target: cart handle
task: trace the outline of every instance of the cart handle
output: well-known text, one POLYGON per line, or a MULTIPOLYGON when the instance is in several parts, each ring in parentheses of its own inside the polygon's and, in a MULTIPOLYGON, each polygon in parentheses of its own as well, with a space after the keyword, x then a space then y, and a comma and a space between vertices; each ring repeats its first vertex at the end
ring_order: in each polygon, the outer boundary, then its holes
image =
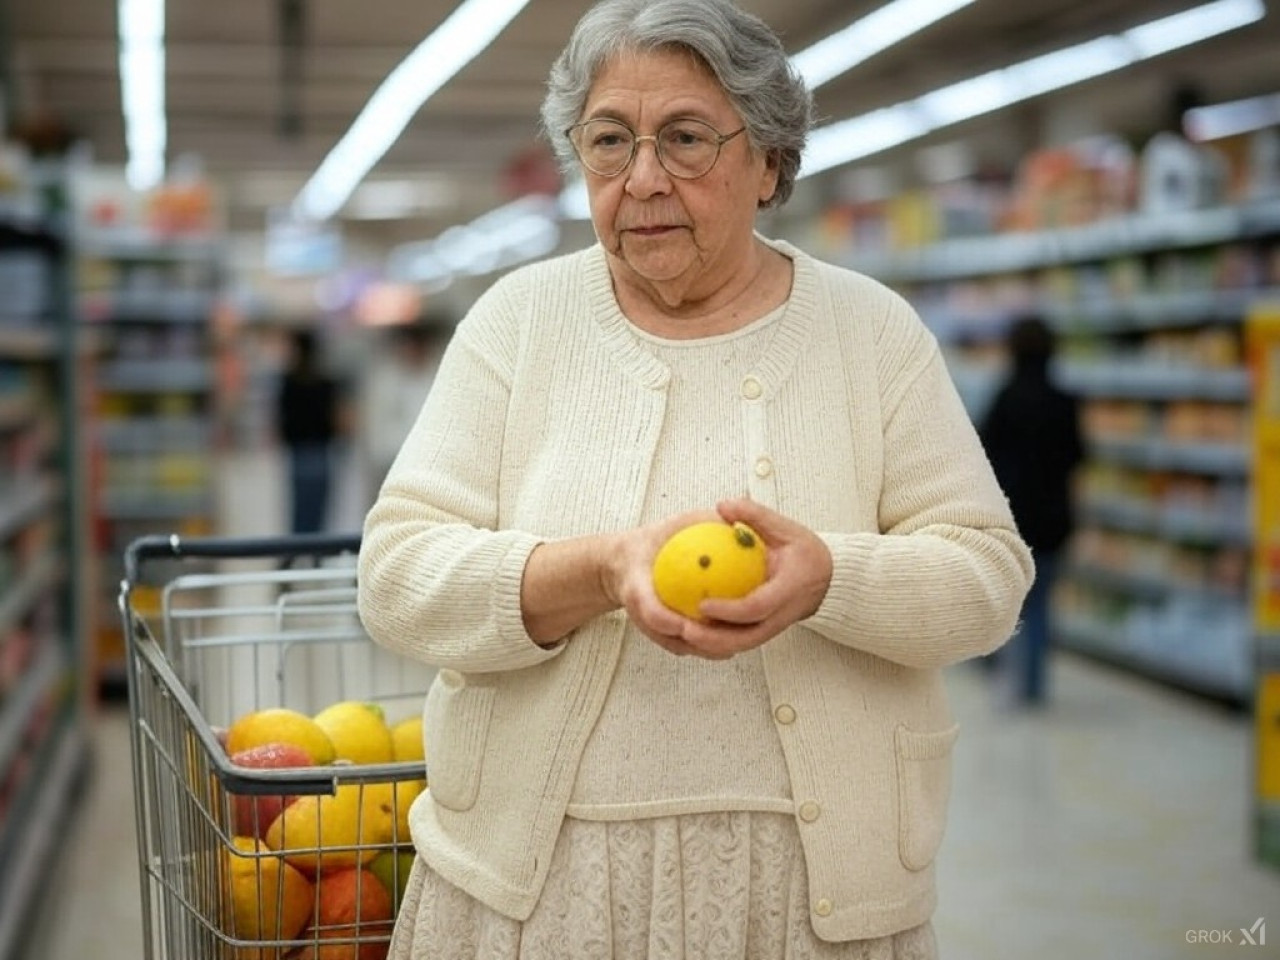
POLYGON ((127 546, 124 558, 126 583, 135 584, 139 582, 144 561, 157 558, 257 558, 261 557, 290 558, 305 556, 326 556, 358 552, 361 540, 359 533, 332 534, 318 533, 259 538, 213 537, 182 538, 177 535, 149 535, 136 538, 127 546))

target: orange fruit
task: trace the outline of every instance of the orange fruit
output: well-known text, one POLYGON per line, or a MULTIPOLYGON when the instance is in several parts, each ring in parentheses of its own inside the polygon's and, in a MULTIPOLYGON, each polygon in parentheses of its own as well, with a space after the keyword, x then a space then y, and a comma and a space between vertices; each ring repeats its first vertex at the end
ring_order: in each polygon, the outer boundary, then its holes
POLYGON ((263 947, 238 949, 235 954, 238 960, 264 960, 279 953, 270 944, 279 941, 296 939, 312 916, 314 889, 309 879, 278 855, 273 854, 252 837, 234 837, 231 848, 224 850, 224 871, 230 895, 229 934, 237 940, 264 941, 263 947))

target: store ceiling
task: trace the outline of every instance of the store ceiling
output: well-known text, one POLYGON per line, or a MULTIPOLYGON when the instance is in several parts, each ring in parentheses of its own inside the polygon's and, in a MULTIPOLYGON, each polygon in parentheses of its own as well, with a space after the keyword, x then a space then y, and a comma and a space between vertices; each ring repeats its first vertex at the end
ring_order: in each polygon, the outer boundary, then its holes
MULTIPOLYGON (((233 229, 258 230, 269 208, 288 204, 388 72, 457 6, 450 0, 303 0, 305 30, 299 83, 290 85, 279 35, 280 0, 169 0, 167 14, 168 157, 195 154, 225 189, 233 229)), ((536 117, 548 67, 590 0, 533 0, 491 47, 428 102, 366 182, 414 185, 423 209, 392 221, 346 221, 344 231, 385 244, 431 237, 505 201, 504 173, 518 156, 537 144, 536 117)), ((1196 0, 1115 0, 1106 4, 1061 0, 980 0, 899 46, 880 55, 817 91, 819 113, 832 121, 909 98, 940 85, 1195 5, 1196 0)), ((124 155, 115 34, 116 3, 106 0, 7 0, 8 45, 15 115, 51 119, 71 136, 87 141, 97 162, 121 165, 124 155)), ((1092 125, 1144 137, 1168 116, 1175 88, 1188 83, 1208 102, 1280 91, 1280 0, 1267 0, 1271 12, 1256 25, 1057 95, 1092 125)), ((879 0, 741 0, 780 31, 788 48, 797 51, 879 5, 879 0)), ((1003 117, 978 121, 934 135, 933 142, 964 140, 979 156, 1008 160, 1040 139, 1074 133, 1060 121, 1046 131, 1043 104, 1032 101, 1003 117)), ((869 162, 904 164, 910 158, 901 151, 869 162)))

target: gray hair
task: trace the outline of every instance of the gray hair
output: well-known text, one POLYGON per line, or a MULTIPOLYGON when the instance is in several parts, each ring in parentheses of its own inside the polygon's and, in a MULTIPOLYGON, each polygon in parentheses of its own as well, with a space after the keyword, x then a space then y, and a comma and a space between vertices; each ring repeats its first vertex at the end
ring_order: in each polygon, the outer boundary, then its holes
POLYGON ((621 53, 675 49, 689 51, 709 68, 742 118, 753 148, 776 158, 778 169, 777 189, 763 207, 782 205, 792 192, 813 115, 812 95, 788 58, 776 33, 757 17, 739 9, 731 0, 601 0, 586 12, 551 69, 541 113, 543 131, 566 174, 577 169, 576 156, 563 132, 579 120, 599 70, 621 53))

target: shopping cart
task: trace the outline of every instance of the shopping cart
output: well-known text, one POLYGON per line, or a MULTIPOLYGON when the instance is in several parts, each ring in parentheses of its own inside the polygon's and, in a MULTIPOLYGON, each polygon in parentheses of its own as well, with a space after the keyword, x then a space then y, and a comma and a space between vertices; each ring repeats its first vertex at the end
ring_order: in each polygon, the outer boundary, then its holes
POLYGON ((127 549, 119 602, 128 641, 128 679, 145 957, 178 960, 350 957, 368 960, 385 955, 391 928, 385 901, 406 879, 411 845, 402 824, 407 803, 426 775, 423 763, 342 764, 286 769, 251 769, 231 763, 223 741, 227 728, 249 711, 282 706, 311 716, 328 705, 349 699, 378 703, 390 720, 419 712, 433 672, 374 645, 363 630, 355 607, 357 537, 310 535, 256 540, 151 536, 135 540, 127 549), (268 802, 281 806, 284 797, 298 798, 288 810, 301 813, 266 825, 268 802))

